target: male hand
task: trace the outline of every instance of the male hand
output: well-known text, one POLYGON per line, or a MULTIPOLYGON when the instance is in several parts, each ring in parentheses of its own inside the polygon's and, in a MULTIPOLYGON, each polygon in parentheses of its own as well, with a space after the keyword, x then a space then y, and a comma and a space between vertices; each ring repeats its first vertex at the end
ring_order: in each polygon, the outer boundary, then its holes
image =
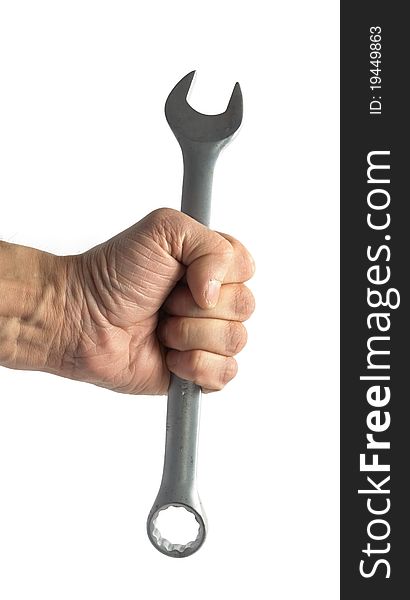
MULTIPOLYGON (((20 335, 23 346, 0 358, 1 365, 17 368, 35 368, 91 383, 121 392, 135 394, 166 394, 171 372, 196 383, 206 391, 219 390, 236 375, 237 367, 234 357, 246 344, 246 331, 242 322, 251 315, 255 304, 252 294, 244 284, 254 273, 254 262, 243 245, 232 237, 212 231, 180 212, 170 209, 160 209, 151 213, 138 223, 106 242, 78 256, 60 257, 38 253, 48 258, 40 268, 42 286, 49 280, 54 281, 48 302, 43 289, 33 314, 28 319, 42 322, 46 348, 45 356, 41 355, 41 343, 37 342, 35 326, 31 326, 31 341, 25 339, 29 333, 20 335), (50 331, 48 343, 45 331, 50 331), (30 345, 35 354, 30 356, 30 345)), ((2 314, 0 300, 0 327, 2 314)))

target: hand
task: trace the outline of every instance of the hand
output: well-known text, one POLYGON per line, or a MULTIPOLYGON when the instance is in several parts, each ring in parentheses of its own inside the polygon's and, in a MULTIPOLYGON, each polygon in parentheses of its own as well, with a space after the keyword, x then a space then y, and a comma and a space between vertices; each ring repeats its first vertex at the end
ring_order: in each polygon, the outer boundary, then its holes
POLYGON ((251 292, 243 283, 253 275, 253 261, 245 247, 230 236, 213 232, 182 213, 169 209, 160 209, 150 214, 137 224, 103 244, 77 257, 69 257, 66 325, 64 338, 68 340, 63 361, 64 375, 122 392, 137 394, 165 394, 169 384, 170 372, 196 383, 206 391, 221 389, 238 372, 234 357, 246 344, 246 330, 242 323, 253 312, 254 302, 251 292))
POLYGON ((238 372, 234 356, 246 344, 246 330, 242 323, 254 311, 253 295, 243 283, 253 275, 253 261, 244 246, 230 236, 212 231, 180 212, 169 209, 160 209, 150 214, 137 224, 106 242, 78 256, 58 257, 29 248, 0 243, 0 364, 13 368, 42 370, 91 383, 121 392, 136 394, 166 394, 171 372, 196 383, 206 391, 221 389, 238 372))

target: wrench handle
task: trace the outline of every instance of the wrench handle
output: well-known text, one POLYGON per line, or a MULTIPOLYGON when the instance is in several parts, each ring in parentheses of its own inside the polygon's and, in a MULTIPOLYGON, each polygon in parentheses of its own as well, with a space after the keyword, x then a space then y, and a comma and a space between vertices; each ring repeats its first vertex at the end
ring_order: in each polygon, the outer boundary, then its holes
POLYGON ((215 144, 211 145, 207 143, 193 143, 189 145, 185 142, 183 149, 184 173, 182 194, 181 211, 206 226, 209 226, 210 220, 213 176, 216 160, 219 154, 219 150, 215 148, 215 144))
MULTIPOLYGON (((199 433, 201 388, 192 382, 184 380, 171 373, 170 387, 168 393, 167 416, 167 428, 164 473, 173 473, 175 478, 188 482, 195 486, 197 451, 199 433)), ((208 227, 210 220, 213 174, 217 156, 207 144, 203 146, 197 143, 188 148, 183 148, 184 172, 181 207, 181 211, 208 227)))
MULTIPOLYGON (((147 527, 149 538, 159 551, 169 556, 180 557, 187 556, 198 550, 205 540, 207 527, 206 517, 196 487, 197 454, 199 435, 201 388, 192 382, 184 380, 171 373, 167 405, 167 412, 165 454, 162 482, 155 502, 148 518, 147 527), (156 526, 156 519, 160 511, 170 506, 182 506, 194 515, 199 527, 196 539, 184 545, 174 544, 163 538, 156 526)), ((181 211, 207 226, 210 220, 213 174, 215 163, 220 151, 215 144, 195 143, 181 145, 184 159, 184 172, 181 211)))
MULTIPOLYGON (((165 472, 174 472, 176 476, 184 480, 188 478, 192 479, 191 484, 195 485, 197 451, 199 432, 201 388, 192 382, 186 381, 172 374, 168 396, 167 417, 166 458, 165 472), (167 454, 173 462, 177 461, 177 464, 167 464, 167 454)), ((210 221, 213 175, 216 160, 219 153, 215 149, 215 145, 210 145, 206 143, 193 143, 188 146, 186 142, 182 148, 184 165, 181 211, 204 225, 208 226, 210 221)))

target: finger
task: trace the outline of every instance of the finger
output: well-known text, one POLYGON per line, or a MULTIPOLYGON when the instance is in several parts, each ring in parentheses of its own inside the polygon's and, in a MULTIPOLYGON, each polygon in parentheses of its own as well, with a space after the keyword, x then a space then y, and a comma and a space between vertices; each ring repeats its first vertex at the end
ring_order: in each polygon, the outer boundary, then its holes
POLYGON ((255 272, 255 261, 250 253, 244 245, 231 235, 221 232, 216 232, 230 243, 233 249, 235 258, 227 272, 224 283, 243 283, 251 278, 255 272))
POLYGON ((213 308, 218 301, 221 284, 245 280, 250 277, 253 272, 253 262, 247 250, 238 242, 209 229, 183 213, 170 209, 159 209, 146 217, 139 225, 139 231, 148 235, 166 252, 175 259, 187 267, 186 274, 186 279, 195 301, 201 308, 213 308))
POLYGON ((192 381, 206 390, 211 391, 221 390, 228 382, 234 378, 237 373, 237 364, 234 358, 223 356, 200 350, 187 351, 181 352, 174 350, 169 350, 166 356, 166 361, 168 368, 171 372, 185 380, 192 381))
POLYGON ((169 314, 175 316, 181 316, 201 318, 210 318, 237 321, 244 321, 248 319, 254 311, 255 303, 252 292, 243 284, 224 284, 221 288, 219 299, 217 304, 214 308, 206 309, 202 309, 196 304, 188 287, 184 286, 178 286, 172 291, 162 308, 169 314))
POLYGON ((162 321, 158 327, 158 336, 160 340, 166 347, 182 351, 198 349, 227 356, 233 356, 242 350, 246 343, 247 339, 247 335, 245 327, 240 322, 215 319, 189 318, 182 317, 167 317, 162 321))

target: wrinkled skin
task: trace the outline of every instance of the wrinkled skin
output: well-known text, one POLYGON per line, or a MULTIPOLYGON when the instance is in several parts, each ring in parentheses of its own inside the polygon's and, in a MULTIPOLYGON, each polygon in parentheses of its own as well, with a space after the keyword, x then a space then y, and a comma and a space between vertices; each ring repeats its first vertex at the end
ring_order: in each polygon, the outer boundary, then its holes
POLYGON ((12 292, 16 285, 3 286, 4 296, 10 303, 0 302, 0 330, 5 340, 0 363, 11 368, 37 369, 88 382, 124 393, 141 394, 166 394, 171 372, 201 385, 205 391, 219 390, 236 375, 237 367, 234 357, 246 344, 246 331, 242 322, 248 318, 254 309, 254 300, 251 292, 244 284, 254 273, 254 262, 242 244, 230 236, 212 231, 182 213, 169 209, 159 209, 112 239, 80 255, 64 257, 58 257, 31 249, 9 245, 9 254, 19 253, 19 264, 31 264, 24 275, 20 272, 16 275, 24 291, 18 295, 26 298, 22 306, 13 299, 12 292), (6 332, 13 331, 10 314, 21 321, 16 340, 6 332))

